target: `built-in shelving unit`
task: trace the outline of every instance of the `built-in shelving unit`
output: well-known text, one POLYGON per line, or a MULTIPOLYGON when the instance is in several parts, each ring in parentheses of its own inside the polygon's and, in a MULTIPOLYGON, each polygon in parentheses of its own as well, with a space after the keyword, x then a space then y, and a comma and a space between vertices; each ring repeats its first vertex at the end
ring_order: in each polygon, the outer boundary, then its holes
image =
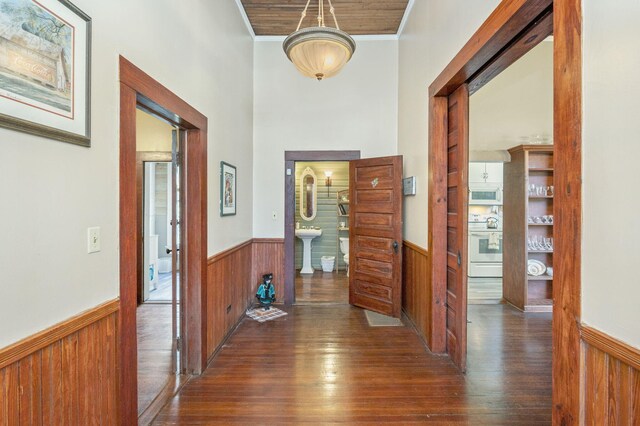
POLYGON ((552 310, 552 295, 553 277, 548 274, 533 276, 528 274, 527 267, 529 259, 536 259, 551 268, 553 264, 553 249, 530 249, 528 242, 532 239, 544 240, 553 238, 553 164, 553 145, 522 145, 510 149, 511 162, 505 163, 504 200, 504 222, 503 287, 504 297, 507 302, 526 312, 548 312, 552 310), (551 218, 551 223, 535 223, 536 218, 551 218), (537 194, 537 188, 545 188, 542 194, 537 194))
POLYGON ((346 265, 343 260, 343 256, 340 247, 340 237, 349 237, 349 190, 342 190, 337 192, 337 211, 338 221, 336 243, 336 258, 335 267, 336 271, 340 271, 340 263, 342 262, 346 270, 346 265), (343 221, 345 226, 340 226, 343 221))

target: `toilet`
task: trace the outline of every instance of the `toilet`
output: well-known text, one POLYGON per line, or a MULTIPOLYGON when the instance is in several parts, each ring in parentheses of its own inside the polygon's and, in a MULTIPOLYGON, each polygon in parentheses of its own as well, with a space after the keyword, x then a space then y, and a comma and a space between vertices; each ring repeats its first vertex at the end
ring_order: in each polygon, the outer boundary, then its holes
POLYGON ((347 277, 349 274, 349 238, 347 237, 340 237, 339 239, 340 245, 340 249, 344 256, 343 258, 345 263, 347 266, 347 277))

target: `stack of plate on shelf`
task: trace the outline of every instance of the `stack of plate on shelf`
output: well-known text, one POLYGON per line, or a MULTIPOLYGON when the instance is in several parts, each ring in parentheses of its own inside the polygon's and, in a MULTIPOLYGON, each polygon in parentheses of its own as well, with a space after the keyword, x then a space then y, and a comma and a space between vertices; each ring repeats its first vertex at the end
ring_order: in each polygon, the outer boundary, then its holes
POLYGON ((534 259, 530 259, 529 261, 528 259, 527 270, 528 274, 532 276, 539 276, 545 273, 546 269, 546 265, 540 261, 534 259))

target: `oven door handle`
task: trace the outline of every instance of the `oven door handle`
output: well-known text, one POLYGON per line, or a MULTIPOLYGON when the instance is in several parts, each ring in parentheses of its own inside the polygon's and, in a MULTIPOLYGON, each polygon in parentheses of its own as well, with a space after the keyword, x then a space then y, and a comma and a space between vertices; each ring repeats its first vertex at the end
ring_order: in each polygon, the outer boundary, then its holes
MULTIPOLYGON (((488 238, 489 237, 489 233, 485 234, 471 233, 470 234, 471 236, 482 237, 488 238)), ((501 236, 500 238, 502 238, 501 236)))

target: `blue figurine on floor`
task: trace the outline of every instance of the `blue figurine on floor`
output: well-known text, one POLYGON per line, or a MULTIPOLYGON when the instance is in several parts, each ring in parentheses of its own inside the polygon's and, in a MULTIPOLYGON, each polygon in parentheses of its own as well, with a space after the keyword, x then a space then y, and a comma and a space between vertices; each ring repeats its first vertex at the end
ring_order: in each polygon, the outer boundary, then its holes
POLYGON ((273 276, 271 272, 267 274, 263 275, 263 282, 259 286, 257 291, 256 296, 260 304, 265 310, 269 310, 271 304, 275 302, 276 299, 275 294, 275 289, 272 283, 273 276))

